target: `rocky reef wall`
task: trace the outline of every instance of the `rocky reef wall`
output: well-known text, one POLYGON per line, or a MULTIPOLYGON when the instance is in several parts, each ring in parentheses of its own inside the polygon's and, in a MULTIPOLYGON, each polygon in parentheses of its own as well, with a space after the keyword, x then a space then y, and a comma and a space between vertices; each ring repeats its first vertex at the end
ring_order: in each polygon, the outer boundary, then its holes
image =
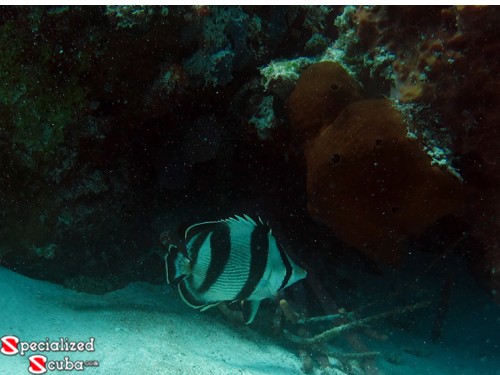
POLYGON ((300 255, 312 257, 323 248, 306 243, 313 232, 341 239, 345 252, 359 253, 371 262, 395 265, 404 260, 404 246, 433 243, 427 250, 437 253, 458 252, 470 260, 471 270, 493 295, 499 287, 500 185, 498 111, 500 89, 498 7, 408 6, 331 7, 323 6, 206 6, 2 7, 0 18, 0 187, 0 258, 3 265, 34 277, 56 281, 74 289, 102 292, 136 279, 158 281, 163 275, 161 243, 178 240, 186 224, 243 212, 267 215, 287 242, 304 244, 300 255))

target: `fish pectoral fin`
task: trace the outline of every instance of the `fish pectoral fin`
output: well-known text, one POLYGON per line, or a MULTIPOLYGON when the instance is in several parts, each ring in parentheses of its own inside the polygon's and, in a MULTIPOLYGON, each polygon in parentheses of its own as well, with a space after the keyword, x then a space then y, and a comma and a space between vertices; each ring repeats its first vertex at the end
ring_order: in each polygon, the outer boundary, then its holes
POLYGON ((167 280, 168 284, 176 284, 184 277, 191 272, 190 267, 190 262, 188 258, 183 255, 175 245, 170 245, 167 253, 165 256, 165 261, 167 280))
POLYGON ((246 324, 248 324, 252 323, 256 315, 260 305, 261 300, 246 300, 241 302, 243 315, 244 320, 246 324))

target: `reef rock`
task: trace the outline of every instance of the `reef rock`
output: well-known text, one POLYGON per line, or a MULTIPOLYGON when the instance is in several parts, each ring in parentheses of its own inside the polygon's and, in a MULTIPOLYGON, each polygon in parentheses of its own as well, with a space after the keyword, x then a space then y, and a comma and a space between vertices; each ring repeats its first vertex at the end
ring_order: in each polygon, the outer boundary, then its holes
POLYGON ((500 242, 500 224, 497 218, 500 214, 500 153, 500 133, 497 128, 500 117, 498 106, 500 98, 500 31, 497 21, 500 15, 499 6, 472 6, 394 7, 387 6, 359 7, 352 12, 352 31, 358 37, 349 40, 353 43, 349 51, 358 51, 364 61, 380 61, 388 54, 394 56, 392 67, 394 77, 391 97, 407 103, 420 103, 430 109, 420 120, 424 124, 437 123, 441 133, 449 135, 454 156, 465 186, 466 206, 460 214, 460 218, 471 225, 469 234, 483 244, 484 249, 477 249, 474 256, 482 266, 473 267, 475 277, 491 291, 499 291, 500 273, 496 271, 499 265, 497 254, 500 242), (362 53, 368 53, 372 58, 367 60, 362 53))

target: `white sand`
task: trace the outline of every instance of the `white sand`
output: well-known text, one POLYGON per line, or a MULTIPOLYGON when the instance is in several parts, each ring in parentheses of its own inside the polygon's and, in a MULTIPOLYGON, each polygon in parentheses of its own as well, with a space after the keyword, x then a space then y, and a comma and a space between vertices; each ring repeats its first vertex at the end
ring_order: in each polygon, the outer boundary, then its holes
MULTIPOLYGON (((66 337, 71 341, 88 341, 91 336, 95 338, 95 352, 29 352, 24 356, 6 356, 0 353, 0 375, 28 374, 29 356, 33 354, 45 354, 48 360, 59 360, 67 356, 72 360, 98 360, 99 367, 86 367, 83 372, 71 371, 66 374, 194 374, 198 375, 221 374, 301 374, 301 361, 296 355, 245 326, 234 326, 213 314, 198 312, 183 304, 176 292, 166 285, 158 286, 145 283, 134 283, 121 290, 99 296, 76 292, 51 283, 30 279, 0 266, 0 336, 15 335, 22 341, 45 341, 48 336, 53 342, 66 337)), ((432 319, 432 310, 422 312, 422 330, 400 332, 382 321, 373 325, 378 331, 389 336, 386 342, 372 342, 365 338, 371 350, 379 350, 384 354, 376 362, 377 369, 368 373, 381 375, 500 375, 500 310, 471 280, 458 282, 452 294, 449 313, 445 322, 442 344, 429 343, 429 323, 432 319), (392 363, 387 359, 392 356, 399 358, 400 363, 392 363)))
POLYGON ((30 279, 0 266, 0 336, 15 335, 22 341, 45 341, 48 336, 53 342, 65 337, 72 341, 88 341, 90 337, 95 337, 95 352, 39 352, 10 356, 0 355, 0 374, 28 374, 28 355, 43 354, 50 360, 63 359, 66 355, 71 360, 98 360, 99 367, 86 367, 83 372, 74 371, 65 373, 104 374, 286 374, 300 374, 301 362, 296 355, 256 334, 246 327, 237 328, 185 306, 173 290, 166 286, 157 286, 146 283, 133 283, 123 289, 99 296, 76 292, 51 283, 30 279))

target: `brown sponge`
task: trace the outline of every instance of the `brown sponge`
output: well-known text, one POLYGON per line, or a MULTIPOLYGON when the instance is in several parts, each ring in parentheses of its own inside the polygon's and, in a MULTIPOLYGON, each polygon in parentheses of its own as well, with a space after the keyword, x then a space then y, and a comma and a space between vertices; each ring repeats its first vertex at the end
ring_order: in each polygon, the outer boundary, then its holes
MULTIPOLYGON (((369 258, 389 264, 397 264, 401 258, 400 241, 410 235, 418 235, 430 224, 453 211, 461 200, 461 184, 457 178, 438 166, 433 166, 420 141, 407 137, 407 128, 398 110, 386 99, 358 101, 346 107, 335 120, 305 146, 308 172, 307 178, 308 206, 310 213, 328 225, 340 238, 357 248, 369 258)), ((322 118, 328 118, 325 113, 322 118)))
POLYGON ((296 84, 296 86, 289 98, 287 104, 288 116, 295 136, 299 143, 303 143, 309 139, 314 138, 319 132, 323 125, 331 123, 347 105, 362 98, 361 89, 359 85, 347 72, 341 65, 335 62, 327 61, 310 65, 301 75, 296 84))

